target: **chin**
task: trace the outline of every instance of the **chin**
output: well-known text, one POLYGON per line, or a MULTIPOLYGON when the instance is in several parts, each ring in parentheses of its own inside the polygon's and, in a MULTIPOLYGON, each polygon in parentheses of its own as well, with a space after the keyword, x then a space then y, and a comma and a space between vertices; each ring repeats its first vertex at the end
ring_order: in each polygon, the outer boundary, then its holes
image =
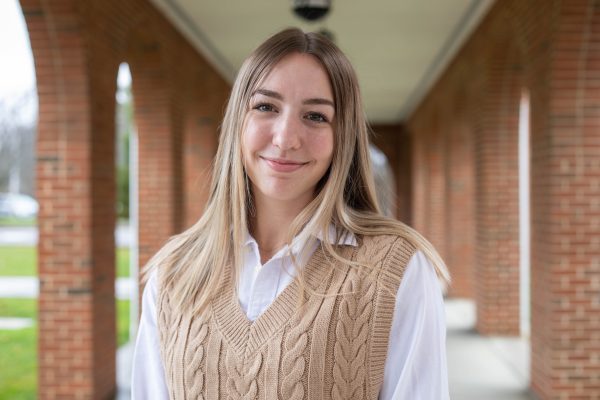
POLYGON ((286 185, 285 187, 269 188, 266 190, 261 190, 262 195, 266 198, 276 201, 287 202, 302 201, 308 203, 315 197, 308 194, 308 191, 298 191, 296 187, 286 185))

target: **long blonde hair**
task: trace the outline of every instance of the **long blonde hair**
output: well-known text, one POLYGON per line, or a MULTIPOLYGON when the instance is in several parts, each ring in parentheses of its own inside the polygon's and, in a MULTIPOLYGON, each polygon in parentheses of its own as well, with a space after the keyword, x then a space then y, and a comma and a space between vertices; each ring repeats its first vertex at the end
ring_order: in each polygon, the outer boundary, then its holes
MULTIPOLYGON (((213 169, 209 197, 203 215, 191 228, 173 237, 148 263, 145 272, 160 267, 163 284, 169 285, 174 306, 183 311, 191 308, 194 313, 202 312, 215 296, 225 269, 229 267, 236 283, 243 262, 242 249, 248 226, 248 213, 252 198, 242 161, 241 137, 251 95, 260 83, 283 57, 292 53, 305 53, 314 56, 327 71, 333 91, 335 107, 334 132, 334 152, 330 168, 319 183, 316 196, 295 219, 288 232, 288 244, 295 237, 301 242, 307 243, 320 233, 328 232, 331 224, 335 227, 337 238, 348 232, 359 235, 396 234, 410 241, 428 257, 435 267, 439 277, 447 283, 449 275, 443 261, 430 243, 413 229, 402 223, 382 216, 377 202, 369 154, 369 132, 362 106, 357 77, 348 59, 330 40, 316 33, 307 33, 294 28, 281 31, 265 41, 245 60, 235 81, 221 128, 218 148, 213 169)), ((322 240, 323 250, 335 259, 351 263, 339 256, 330 240, 322 240)))

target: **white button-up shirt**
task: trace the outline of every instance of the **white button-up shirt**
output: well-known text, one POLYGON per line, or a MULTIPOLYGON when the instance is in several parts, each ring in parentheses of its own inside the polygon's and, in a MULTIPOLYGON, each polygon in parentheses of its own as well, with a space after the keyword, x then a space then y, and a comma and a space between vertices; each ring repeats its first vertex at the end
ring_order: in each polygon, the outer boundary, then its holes
MULTIPOLYGON (((378 399, 419 400, 449 400, 446 353, 446 330, 444 308, 441 287, 433 267, 423 253, 417 251, 410 260, 397 293, 382 386, 378 399)), ((285 246, 262 266, 257 242, 249 234, 245 244, 245 257, 238 287, 240 305, 250 320, 256 320, 292 281, 297 274, 290 255, 289 246, 285 246)), ((144 290, 142 304, 142 314, 134 352, 132 386, 132 399, 137 400, 165 400, 169 398, 160 352, 156 313, 157 281, 155 272, 150 278, 144 290)), ((304 265, 307 260, 298 259, 301 254, 299 245, 292 245, 291 252, 297 259, 299 265, 304 265)), ((356 245, 355 238, 351 235, 341 240, 341 244, 356 245)), ((318 246, 316 242, 310 252, 303 253, 309 258, 318 246)))

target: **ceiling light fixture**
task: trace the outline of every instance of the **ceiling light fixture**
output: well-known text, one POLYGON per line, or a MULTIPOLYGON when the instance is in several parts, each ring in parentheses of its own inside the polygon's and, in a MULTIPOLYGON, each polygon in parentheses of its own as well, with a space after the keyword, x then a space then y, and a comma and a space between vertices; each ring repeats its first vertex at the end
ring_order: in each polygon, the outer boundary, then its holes
POLYGON ((305 20, 313 22, 323 18, 327 15, 331 7, 331 0, 293 0, 293 10, 296 15, 305 20))

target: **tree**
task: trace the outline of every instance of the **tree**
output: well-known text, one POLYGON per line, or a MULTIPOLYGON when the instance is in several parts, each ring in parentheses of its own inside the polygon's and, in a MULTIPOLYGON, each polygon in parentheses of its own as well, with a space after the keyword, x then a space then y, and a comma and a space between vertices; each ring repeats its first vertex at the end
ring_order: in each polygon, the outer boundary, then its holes
POLYGON ((37 98, 34 91, 29 91, 18 97, 10 98, 0 98, 0 192, 12 192, 33 195, 35 191, 35 147, 37 132, 37 98))

